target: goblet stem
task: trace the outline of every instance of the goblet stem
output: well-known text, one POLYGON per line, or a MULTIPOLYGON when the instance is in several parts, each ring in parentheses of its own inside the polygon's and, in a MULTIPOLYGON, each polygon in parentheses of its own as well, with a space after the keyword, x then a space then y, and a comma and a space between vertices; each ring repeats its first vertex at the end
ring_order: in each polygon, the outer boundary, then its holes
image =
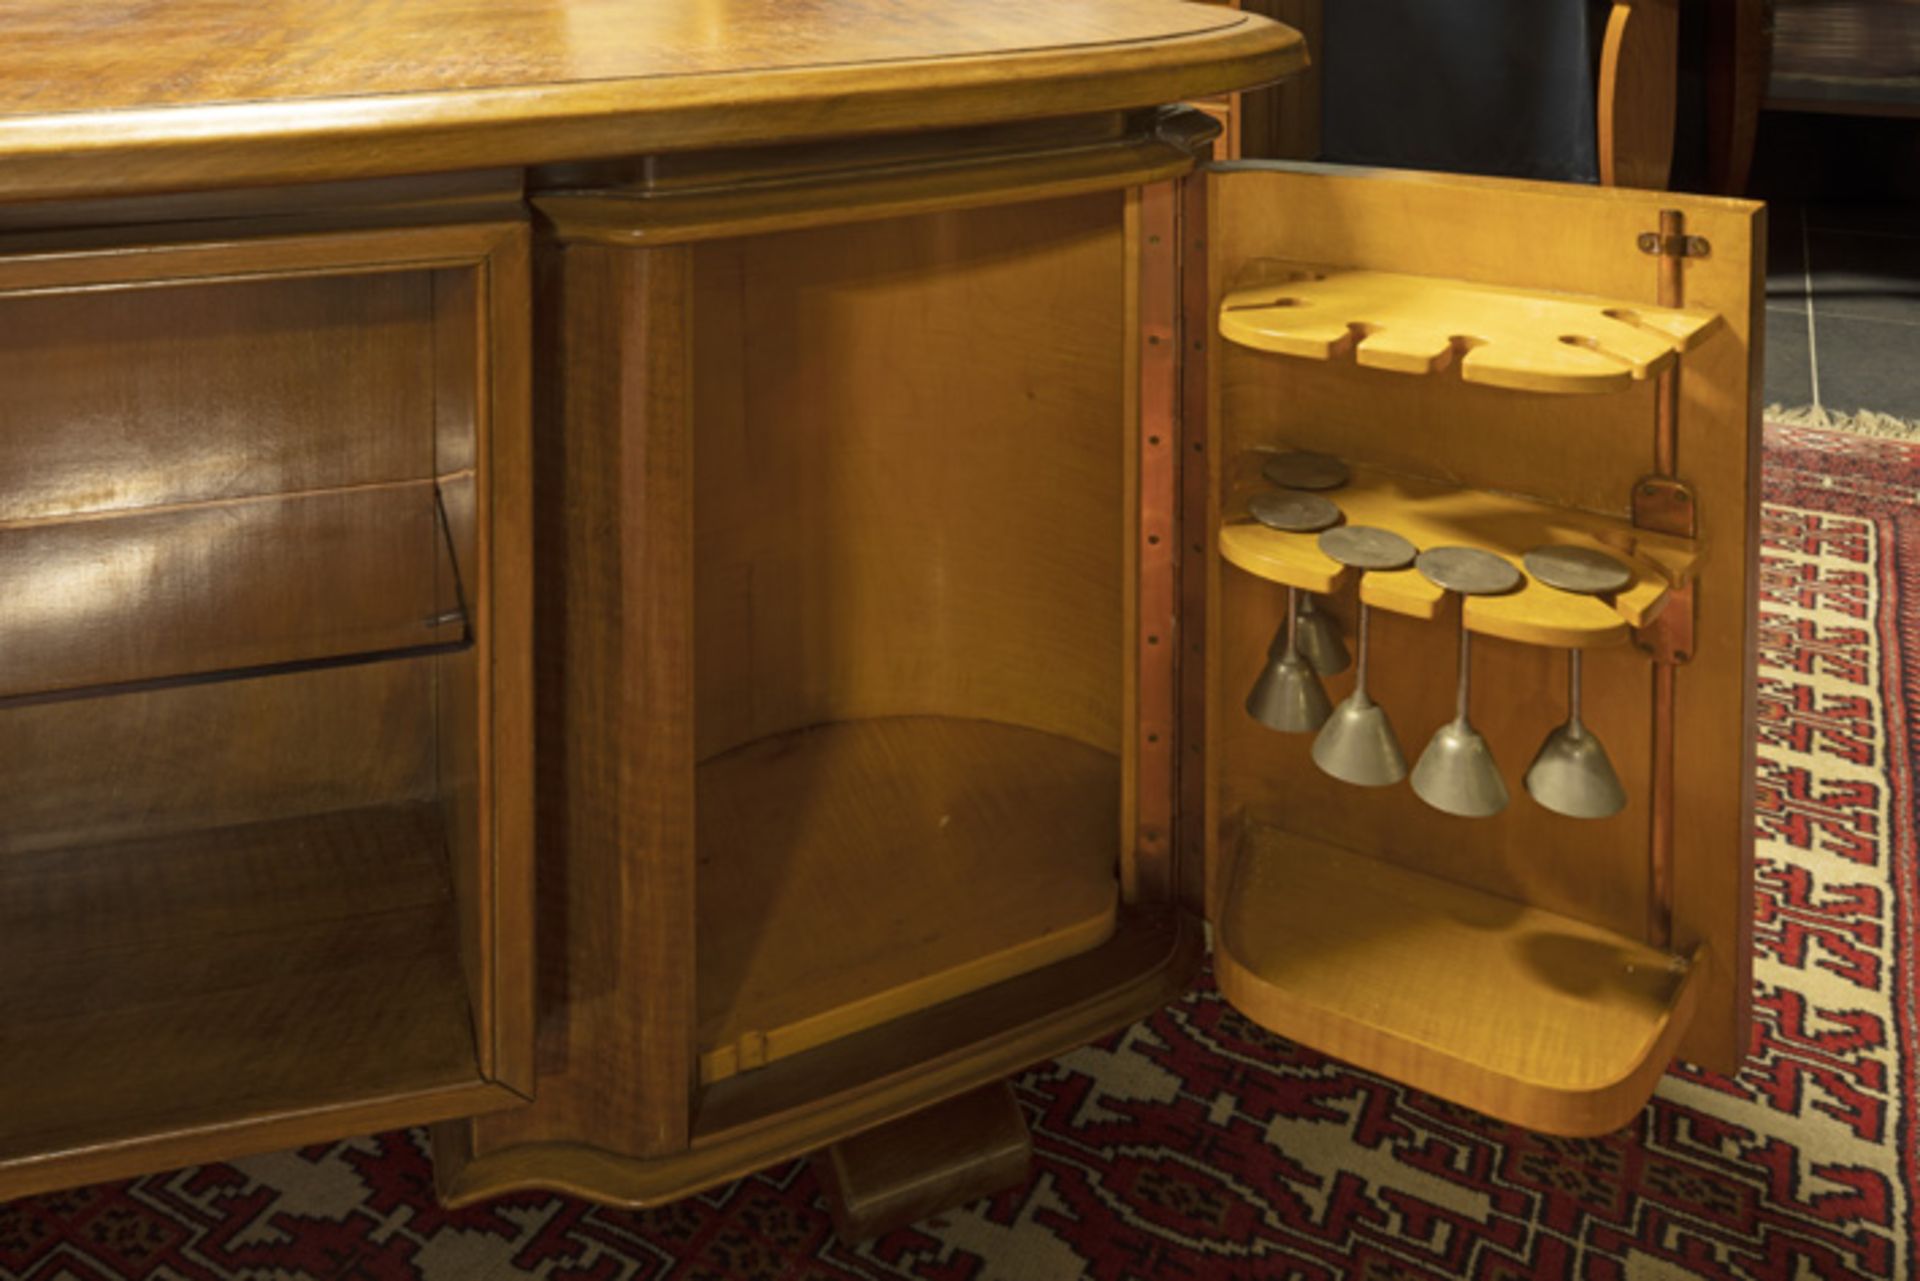
POLYGON ((1367 688, 1370 621, 1370 609, 1362 599, 1357 605, 1356 643, 1357 649, 1354 696, 1363 700, 1370 701, 1367 688))
POLYGON ((1467 628, 1464 613, 1466 601, 1462 600, 1458 657, 1458 679, 1456 701, 1456 720, 1463 725, 1468 724, 1471 686, 1471 634, 1467 628))
POLYGON ((1582 719, 1582 651, 1578 648, 1569 649, 1569 711, 1566 729, 1569 738, 1580 739, 1586 735, 1582 719))

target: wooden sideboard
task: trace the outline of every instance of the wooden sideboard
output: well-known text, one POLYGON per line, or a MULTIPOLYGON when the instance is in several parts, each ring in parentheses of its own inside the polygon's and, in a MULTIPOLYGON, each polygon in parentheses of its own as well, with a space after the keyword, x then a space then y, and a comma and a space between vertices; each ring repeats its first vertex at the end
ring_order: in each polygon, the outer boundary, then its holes
POLYGON ((1760 210, 1737 202, 1300 166, 1207 164, 1213 126, 1173 103, 1284 78, 1302 64, 1300 37, 1255 15, 1159 0, 606 4, 478 0, 448 26, 425 6, 191 0, 101 23, 46 0, 22 0, 0 52, 0 810, 0 1197, 402 1124, 432 1124, 441 1193, 454 1204, 529 1186, 650 1204, 825 1147, 853 1231, 933 1206, 911 1190, 920 1151, 955 1195, 1019 1172, 1018 1117, 979 1091, 1177 998, 1200 967, 1210 917, 1222 986, 1258 1022, 1448 1097, 1542 1129, 1593 1134, 1625 1122, 1675 1053, 1727 1070, 1746 1046, 1760 210), (1442 816, 1402 787, 1354 789, 1241 709, 1293 591, 1354 632, 1356 595, 1372 604, 1374 688, 1413 748, 1450 715, 1457 634, 1475 635, 1478 719, 1516 794, 1498 818, 1442 816), (1537 542, 1603 548, 1630 567, 1631 587, 1600 599, 1525 590, 1460 604, 1409 572, 1356 582, 1311 541, 1248 521, 1262 463, 1289 447, 1340 455, 1346 516, 1518 559, 1537 542), (1615 754, 1625 812, 1577 821, 1532 804, 1516 780, 1562 706, 1568 650, 1584 653, 1590 724, 1615 754))

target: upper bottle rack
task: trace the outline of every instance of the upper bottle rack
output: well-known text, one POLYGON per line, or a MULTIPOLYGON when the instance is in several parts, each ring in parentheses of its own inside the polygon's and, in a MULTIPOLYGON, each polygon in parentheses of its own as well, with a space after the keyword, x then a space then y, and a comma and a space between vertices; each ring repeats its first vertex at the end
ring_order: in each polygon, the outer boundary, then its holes
POLYGON ((1463 381, 1517 390, 1559 394, 1609 393, 1658 375, 1711 334, 1722 321, 1711 311, 1657 307, 1594 297, 1554 294, 1446 279, 1364 270, 1348 270, 1265 259, 1250 263, 1220 306, 1219 327, 1223 338, 1249 348, 1316 360, 1353 359, 1359 366, 1415 375, 1435 374, 1456 366, 1463 381))

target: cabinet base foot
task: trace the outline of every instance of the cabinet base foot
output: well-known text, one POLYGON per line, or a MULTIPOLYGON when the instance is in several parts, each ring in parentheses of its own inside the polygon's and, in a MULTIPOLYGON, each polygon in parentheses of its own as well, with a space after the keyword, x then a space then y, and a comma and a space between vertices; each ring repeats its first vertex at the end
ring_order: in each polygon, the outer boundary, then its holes
POLYGON ((851 1245, 1025 1182, 1031 1171, 1032 1145, 1025 1120, 1008 1084, 997 1082, 828 1147, 813 1159, 828 1198, 840 1239, 851 1245))

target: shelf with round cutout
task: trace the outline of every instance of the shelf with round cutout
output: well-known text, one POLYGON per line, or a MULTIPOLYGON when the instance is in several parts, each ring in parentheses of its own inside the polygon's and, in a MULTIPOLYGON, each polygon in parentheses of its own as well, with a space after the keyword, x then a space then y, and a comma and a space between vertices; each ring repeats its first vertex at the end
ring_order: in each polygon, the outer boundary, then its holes
MULTIPOLYGON (((1634 572, 1631 584, 1610 596, 1582 596, 1556 590, 1528 578, 1516 592, 1470 598, 1465 604, 1467 630, 1522 643, 1565 648, 1588 648, 1625 643, 1637 629, 1652 623, 1676 590, 1691 582, 1700 558, 1699 543, 1637 528, 1625 520, 1508 495, 1468 489, 1366 467, 1353 467, 1351 481, 1326 495, 1339 507, 1344 523, 1385 527, 1412 541, 1419 550, 1450 545, 1477 547, 1503 557, 1519 568, 1526 551, 1551 544, 1599 549, 1624 562, 1634 572)), ((1282 532, 1252 520, 1248 500, 1273 488, 1260 475, 1265 451, 1248 451, 1230 463, 1217 543, 1224 559, 1240 569, 1273 582, 1321 595, 1342 591, 1354 573, 1320 551, 1316 534, 1282 532)), ((1413 569, 1367 574, 1362 589, 1367 605, 1424 621, 1439 617, 1446 593, 1413 569)))
POLYGON ((1643 1106, 1695 1013, 1711 957, 1704 944, 1680 955, 1565 916, 1272 827, 1249 822, 1240 842, 1215 939, 1216 976, 1225 997, 1260 1024, 1328 1054, 1519 1125, 1557 1134, 1594 1135, 1616 1130, 1643 1106))

